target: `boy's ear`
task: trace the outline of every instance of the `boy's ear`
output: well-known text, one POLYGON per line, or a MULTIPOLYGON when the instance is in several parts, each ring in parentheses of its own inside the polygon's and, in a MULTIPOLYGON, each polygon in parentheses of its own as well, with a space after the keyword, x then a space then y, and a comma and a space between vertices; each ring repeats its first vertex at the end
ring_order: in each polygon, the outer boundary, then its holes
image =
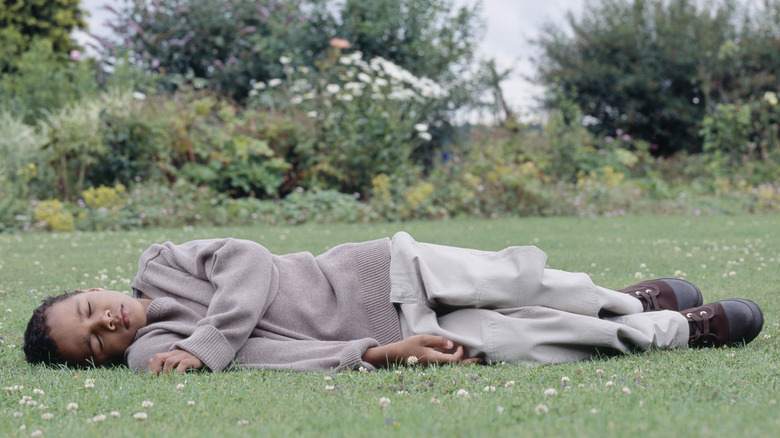
POLYGON ((101 288, 89 288, 87 289, 75 289, 75 292, 94 292, 105 291, 105 289, 101 288))

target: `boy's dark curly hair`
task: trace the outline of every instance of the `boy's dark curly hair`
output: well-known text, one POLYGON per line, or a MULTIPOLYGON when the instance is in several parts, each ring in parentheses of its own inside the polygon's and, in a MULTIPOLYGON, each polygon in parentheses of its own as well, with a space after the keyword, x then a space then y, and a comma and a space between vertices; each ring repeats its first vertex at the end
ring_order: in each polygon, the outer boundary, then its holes
POLYGON ((51 306, 81 292, 66 292, 62 294, 48 297, 42 301, 38 308, 35 309, 29 321, 24 334, 24 343, 23 348, 26 359, 29 363, 36 364, 45 364, 50 365, 67 364, 61 355, 56 345, 50 336, 50 328, 47 323, 47 317, 46 312, 51 306))

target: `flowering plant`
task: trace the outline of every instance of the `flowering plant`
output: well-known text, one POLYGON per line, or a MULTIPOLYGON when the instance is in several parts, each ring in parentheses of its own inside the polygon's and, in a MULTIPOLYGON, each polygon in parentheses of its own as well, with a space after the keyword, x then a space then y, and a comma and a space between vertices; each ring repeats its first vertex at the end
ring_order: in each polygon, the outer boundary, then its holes
POLYGON ((314 126, 316 163, 312 177, 325 179, 338 185, 341 191, 366 193, 373 177, 379 174, 398 174, 405 166, 409 166, 409 155, 418 147, 431 139, 426 121, 427 111, 434 102, 446 95, 444 90, 431 79, 418 77, 389 61, 379 57, 366 61, 359 50, 348 55, 341 53, 341 44, 319 63, 316 71, 302 66, 294 69, 292 58, 281 57, 285 78, 253 83, 253 90, 250 94, 254 104, 275 111, 304 112, 314 126))

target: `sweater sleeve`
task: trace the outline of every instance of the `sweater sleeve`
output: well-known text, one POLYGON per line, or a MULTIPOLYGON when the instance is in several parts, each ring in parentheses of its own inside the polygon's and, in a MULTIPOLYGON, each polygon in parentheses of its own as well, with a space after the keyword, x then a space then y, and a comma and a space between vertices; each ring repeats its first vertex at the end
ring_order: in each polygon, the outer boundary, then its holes
POLYGON ((144 259, 134 286, 150 295, 171 296, 170 291, 178 291, 189 299, 208 307, 206 316, 199 321, 191 334, 173 345, 172 349, 186 350, 196 356, 212 371, 220 371, 230 364, 246 341, 272 299, 275 292, 274 282, 278 281, 271 255, 265 248, 255 242, 233 239, 221 239, 210 241, 194 241, 181 245, 165 244, 157 249, 157 256, 144 259), (206 288, 204 282, 210 283, 206 288))
POLYGON ((259 337, 249 339, 238 354, 236 364, 237 368, 259 368, 275 370, 300 371, 333 371, 337 372, 347 369, 355 369, 362 367, 371 371, 376 370, 374 366, 362 360, 363 355, 368 348, 379 346, 378 341, 368 338, 346 341, 288 340, 277 340, 259 337))

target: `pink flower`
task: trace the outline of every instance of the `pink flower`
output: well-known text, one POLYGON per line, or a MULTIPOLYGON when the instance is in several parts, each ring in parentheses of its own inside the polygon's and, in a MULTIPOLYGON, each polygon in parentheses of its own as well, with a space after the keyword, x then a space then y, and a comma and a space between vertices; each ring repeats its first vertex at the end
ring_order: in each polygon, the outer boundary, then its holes
POLYGON ((80 51, 78 50, 71 50, 69 54, 70 58, 70 60, 75 62, 80 60, 82 55, 80 51))
POLYGON ((341 38, 331 38, 333 39, 329 40, 329 44, 333 47, 337 49, 347 49, 351 47, 351 45, 348 40, 341 38))

